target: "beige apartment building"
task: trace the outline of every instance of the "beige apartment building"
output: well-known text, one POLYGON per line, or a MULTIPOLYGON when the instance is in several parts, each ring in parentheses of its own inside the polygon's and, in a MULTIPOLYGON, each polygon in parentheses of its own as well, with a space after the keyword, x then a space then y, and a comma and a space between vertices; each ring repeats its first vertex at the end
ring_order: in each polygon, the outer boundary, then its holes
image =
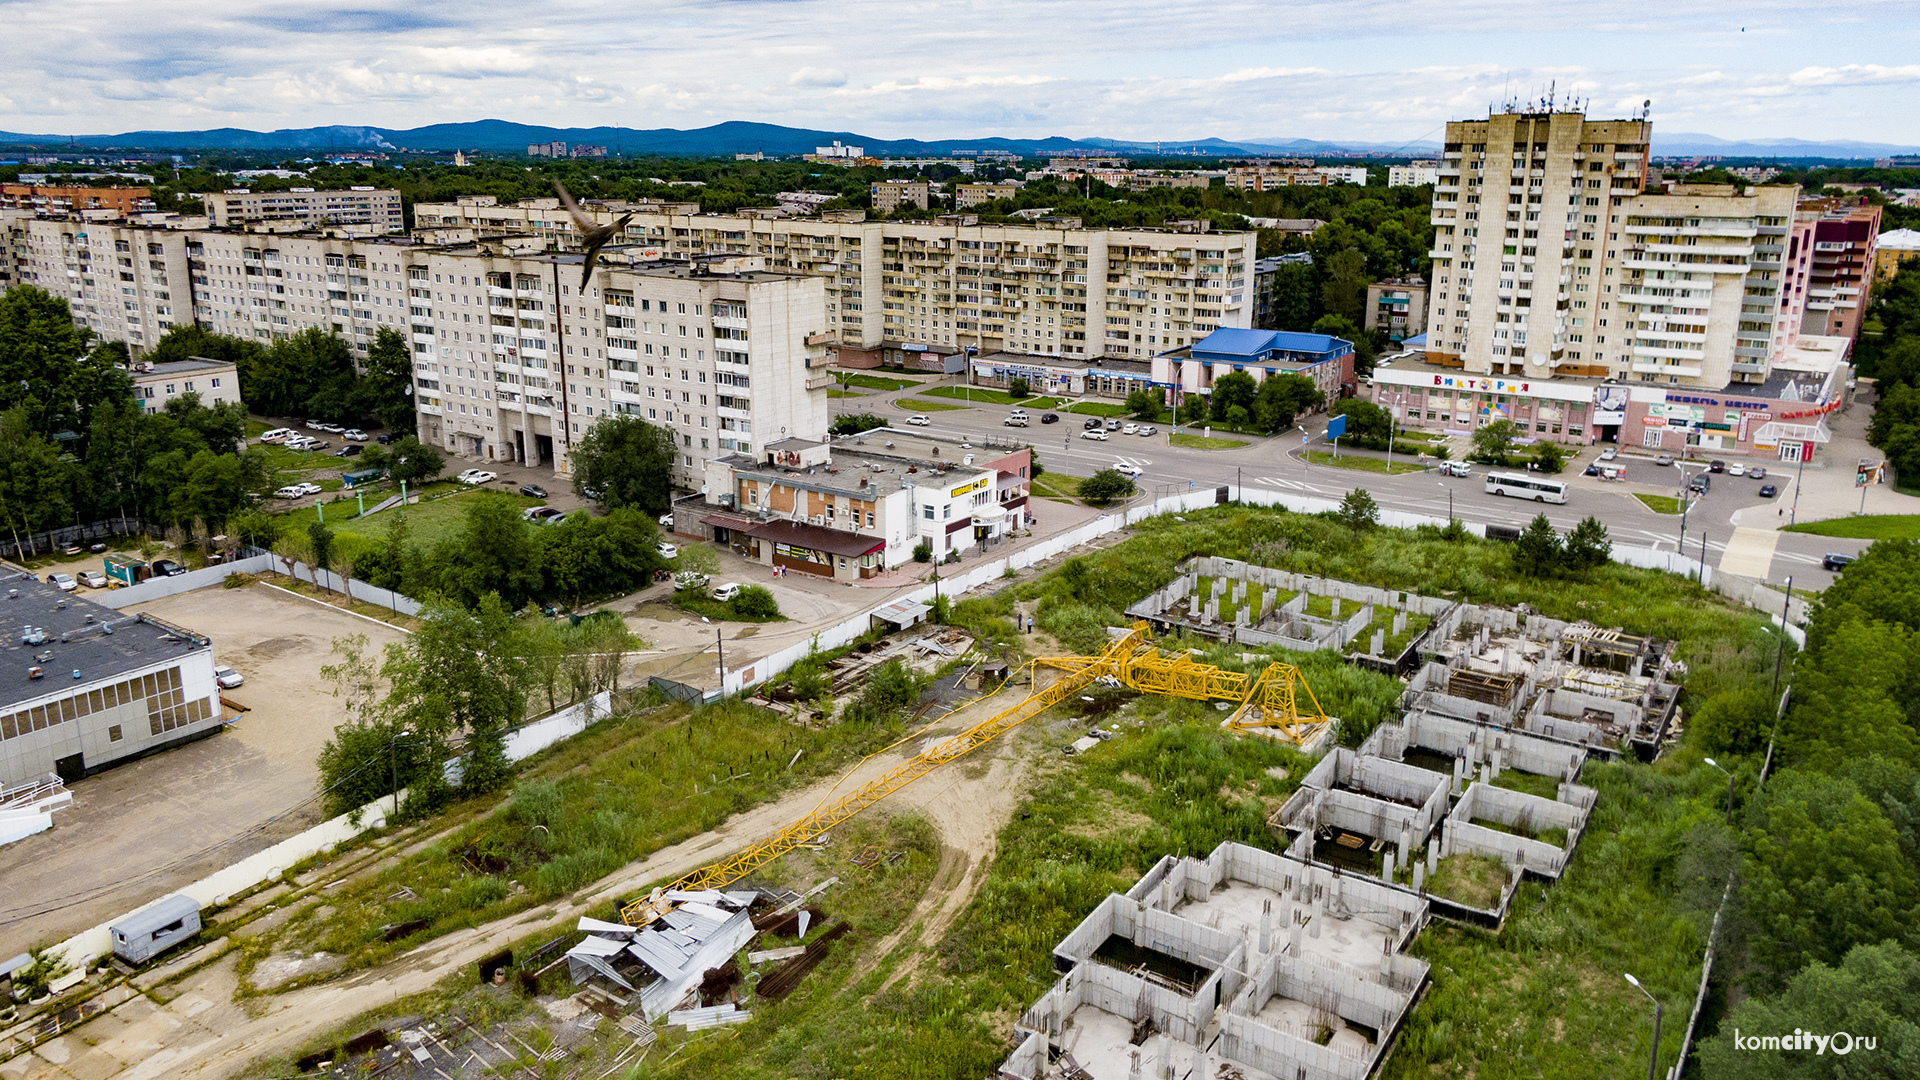
MULTIPOLYGON (((732 215, 636 214, 624 238, 674 259, 700 254, 751 254, 765 257, 768 267, 822 276, 826 288, 827 322, 842 364, 871 364, 909 352, 976 346, 982 353, 999 350, 1071 357, 1104 356, 1140 358, 1197 341, 1219 327, 1251 327, 1255 234, 1153 229, 1089 229, 1063 224, 980 224, 972 214, 943 215, 931 222, 869 221, 858 212, 803 219, 732 215)), ((419 204, 416 222, 447 222, 462 216, 459 204, 419 204)), ((498 237, 514 231, 509 222, 489 225, 476 216, 478 230, 498 237)), ((587 212, 604 224, 616 220, 613 212, 595 204, 587 212)), ((557 232, 550 242, 577 248, 577 236, 557 232)))
POLYGON ((963 210, 994 200, 1011 198, 1017 195, 1024 185, 1011 181, 1004 181, 993 183, 960 183, 955 186, 955 208, 963 210))
POLYGON ((578 255, 512 256, 474 247, 422 250, 406 269, 414 304, 415 379, 421 438, 466 458, 553 466, 557 476, 568 474, 570 449, 599 419, 614 413, 632 414, 669 429, 680 444, 672 479, 679 488, 698 488, 709 460, 730 453, 757 453, 766 443, 789 437, 823 438, 828 421, 829 337, 824 331, 824 287, 814 276, 767 271, 759 258, 710 258, 672 263, 628 259, 628 252, 614 251, 581 296, 578 255))
POLYGON ((125 342, 135 354, 151 346, 172 326, 193 323, 189 232, 69 219, 30 218, 10 220, 8 227, 16 257, 13 283, 37 286, 67 300, 74 320, 106 341, 125 342))
POLYGON ((912 205, 922 209, 928 209, 930 198, 930 186, 926 181, 886 180, 870 185, 870 195, 873 209, 879 213, 890 213, 904 205, 912 205))
POLYGON ((397 190, 355 186, 347 190, 318 190, 300 187, 285 191, 255 192, 243 188, 201 196, 211 225, 217 228, 241 228, 268 223, 288 224, 298 228, 319 228, 329 226, 370 226, 377 232, 398 233, 406 230, 401 197, 397 190))

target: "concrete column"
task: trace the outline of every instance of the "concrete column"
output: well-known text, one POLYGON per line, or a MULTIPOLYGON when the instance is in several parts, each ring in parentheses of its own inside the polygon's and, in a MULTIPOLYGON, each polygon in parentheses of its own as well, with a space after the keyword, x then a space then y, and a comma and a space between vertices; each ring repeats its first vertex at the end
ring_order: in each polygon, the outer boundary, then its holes
POLYGON ((1439 854, 1440 842, 1437 838, 1430 838, 1427 843, 1426 862, 1426 872, 1430 874, 1434 873, 1437 867, 1437 862, 1439 854))
POLYGON ((1483 783, 1490 783, 1491 777, 1488 763, 1482 763, 1479 772, 1479 780, 1483 783))
POLYGON ((1321 902, 1317 897, 1311 905, 1307 930, 1309 936, 1317 940, 1320 936, 1320 916, 1322 909, 1321 902))
POLYGON ((1290 934, 1289 952, 1296 957, 1300 956, 1302 951, 1302 938, 1305 927, 1296 921, 1291 927, 1290 934))
POLYGON ((1130 1063, 1128 1075, 1128 1080, 1142 1080, 1141 1073, 1141 1051, 1136 1047, 1130 1051, 1130 1063))
POLYGON ((1491 776, 1497 779, 1500 774, 1502 764, 1503 750, 1496 746, 1491 753, 1491 776))
POLYGON ((1170 1035, 1163 1033, 1159 1037, 1159 1052, 1157 1056, 1159 1061, 1159 1074, 1160 1080, 1173 1080, 1175 1069, 1173 1059, 1173 1042, 1170 1035))
POLYGON ((1404 825, 1401 829, 1397 851, 1397 865, 1399 869, 1406 869, 1408 854, 1412 839, 1410 827, 1404 825))
POLYGON ((1379 656, 1383 654, 1385 639, 1385 630, 1376 630, 1373 634, 1371 640, 1370 655, 1379 656))
POLYGON ((1425 864, 1418 862, 1413 863, 1412 886, 1417 893, 1423 893, 1426 870, 1425 864))
POLYGON ((1393 852, 1383 852, 1382 853, 1383 864, 1382 879, 1388 882, 1393 881, 1394 861, 1393 852))
POLYGON ((1272 900, 1268 899, 1263 902, 1263 911, 1261 919, 1259 942, 1259 951, 1263 954, 1271 952, 1272 916, 1272 900))
POLYGON ((1397 636, 1405 632, 1407 620, 1407 614, 1403 609, 1395 614, 1392 625, 1394 635, 1397 636))
POLYGON ((1341 599, 1336 596, 1331 599, 1331 617, 1335 620, 1339 619, 1341 611, 1341 599))
POLYGON ((1453 855, 1454 835, 1454 829, 1451 819, 1442 828, 1440 855, 1443 858, 1453 855))

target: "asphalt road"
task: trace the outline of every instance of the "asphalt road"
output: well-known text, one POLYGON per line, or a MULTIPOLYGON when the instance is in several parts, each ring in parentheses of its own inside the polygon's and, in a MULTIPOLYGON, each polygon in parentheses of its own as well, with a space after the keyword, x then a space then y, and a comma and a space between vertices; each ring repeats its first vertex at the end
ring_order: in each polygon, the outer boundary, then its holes
MULTIPOLYGON (((1383 508, 1446 517, 1450 511, 1466 521, 1522 526, 1541 511, 1563 533, 1589 514, 1600 519, 1617 542, 1674 551, 1680 539, 1680 516, 1654 513, 1633 497, 1634 492, 1677 496, 1684 482, 1680 470, 1624 450, 1625 477, 1611 483, 1581 473, 1597 457, 1601 447, 1587 448, 1560 477, 1570 482, 1569 502, 1557 506, 1528 503, 1486 493, 1482 465, 1464 479, 1428 471, 1392 476, 1306 462, 1299 433, 1249 441, 1246 447, 1229 450, 1202 450, 1171 446, 1165 425, 1152 438, 1113 432, 1105 442, 1080 438, 1086 416, 1061 411, 1057 424, 1039 423, 1044 410, 1030 409, 1031 427, 1005 427, 1009 406, 991 405, 929 413, 929 427, 904 428, 907 411, 892 404, 903 393, 837 401, 835 411, 863 411, 888 417, 896 427, 966 442, 985 436, 1031 442, 1046 468, 1083 476, 1120 462, 1140 468, 1139 485, 1147 495, 1233 483, 1337 500, 1354 487, 1366 487, 1383 508)), ((1772 470, 1765 480, 1716 474, 1710 493, 1691 502, 1686 518, 1685 552, 1698 559, 1704 535, 1707 563, 1718 566, 1736 525, 1772 530, 1793 496, 1794 473, 1772 470), (1773 500, 1758 497, 1762 483, 1776 483, 1782 494, 1773 500)), ((1820 567, 1825 552, 1858 553, 1869 542, 1779 532, 1767 576, 1777 582, 1792 574, 1796 588, 1824 589, 1834 576, 1820 567)), ((1851 490, 1851 472, 1811 469, 1805 475, 1806 488, 1835 483, 1851 490)), ((1304 424, 1316 436, 1310 449, 1327 449, 1316 434, 1325 428, 1324 415, 1304 424)))

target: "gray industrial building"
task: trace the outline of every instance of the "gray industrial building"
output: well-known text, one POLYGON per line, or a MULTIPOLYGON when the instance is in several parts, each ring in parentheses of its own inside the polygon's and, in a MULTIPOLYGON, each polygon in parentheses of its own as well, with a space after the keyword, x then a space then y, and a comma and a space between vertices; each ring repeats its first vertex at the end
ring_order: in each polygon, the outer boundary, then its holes
POLYGON ((11 566, 0 566, 0 624, 7 631, 0 641, 0 787, 53 773, 71 782, 101 768, 215 732, 222 722, 211 642, 206 637, 145 614, 126 614, 63 591, 11 566))

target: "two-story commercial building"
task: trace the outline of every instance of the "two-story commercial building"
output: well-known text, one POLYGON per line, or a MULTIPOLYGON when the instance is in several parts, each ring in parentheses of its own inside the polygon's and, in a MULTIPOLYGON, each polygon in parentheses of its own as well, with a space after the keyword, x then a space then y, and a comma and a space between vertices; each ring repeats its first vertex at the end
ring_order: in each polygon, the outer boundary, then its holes
POLYGON ((1314 380, 1329 404, 1354 392, 1354 344, 1331 335, 1267 330, 1219 329, 1193 345, 1156 355, 1152 361, 1152 381, 1180 392, 1209 394, 1217 378, 1231 372, 1245 372, 1257 382, 1282 373, 1300 374, 1314 380))

